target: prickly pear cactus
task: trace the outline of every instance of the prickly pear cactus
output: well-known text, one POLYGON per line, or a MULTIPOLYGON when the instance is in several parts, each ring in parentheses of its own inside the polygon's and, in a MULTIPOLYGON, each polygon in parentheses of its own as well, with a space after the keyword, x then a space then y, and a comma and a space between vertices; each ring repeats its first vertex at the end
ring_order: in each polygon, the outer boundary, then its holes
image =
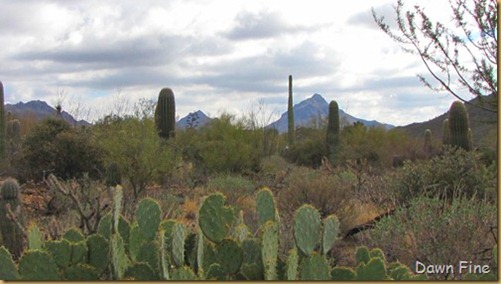
POLYGON ((98 270, 94 267, 84 263, 79 263, 75 265, 68 268, 64 270, 64 279, 70 281, 94 281, 99 280, 98 270))
POLYGON ((123 279, 125 272, 130 265, 130 260, 126 254, 123 240, 119 234, 112 234, 110 239, 111 245, 111 262, 113 270, 114 279, 123 279))
POLYGON ((362 247, 358 247, 356 251, 355 258, 357 265, 364 264, 368 263, 370 259, 370 253, 367 247, 363 246, 362 247))
POLYGON ((51 255, 47 252, 39 250, 32 251, 28 251, 23 255, 19 261, 19 273, 22 280, 35 280, 39 281, 48 280, 56 281, 61 279, 61 276, 59 275, 58 268, 56 264, 51 255))
POLYGON ((355 278, 355 272, 353 269, 346 267, 334 267, 331 271, 331 280, 340 281, 353 281, 355 278))
POLYGON ((237 242, 231 239, 225 239, 216 245, 215 262, 220 264, 222 271, 226 274, 234 274, 238 272, 242 264, 243 260, 243 251, 237 242))
POLYGON ((177 266, 182 266, 184 265, 185 257, 185 243, 188 232, 185 224, 178 222, 176 222, 173 227, 172 232, 172 254, 174 262, 177 266))
POLYGON ((172 274, 171 280, 182 280, 180 281, 187 280, 196 280, 196 276, 194 272, 191 268, 187 266, 182 266, 184 267, 181 267, 173 269, 172 274))
POLYGON ((372 258, 366 263, 360 263, 356 269, 356 280, 361 281, 365 281, 372 280, 370 281, 384 280, 388 280, 386 273, 386 269, 385 264, 383 259, 376 257, 377 258, 372 258))
POLYGON ((286 265, 287 265, 286 270, 286 280, 297 280, 298 270, 298 265, 299 259, 297 249, 293 248, 289 252, 286 265))
POLYGON ((74 242, 74 243, 82 241, 86 240, 85 239, 85 238, 80 230, 75 228, 70 228, 69 230, 64 233, 63 238, 64 239, 68 240, 70 242, 74 242))
MULTIPOLYGON (((159 248, 155 241, 147 241, 141 245, 138 256, 137 257, 137 262, 142 262, 147 263, 154 273, 155 275, 159 275, 160 270, 159 269, 160 258, 159 257, 159 248)), ((151 279, 152 280, 160 280, 156 277, 151 279)))
POLYGON ((161 221, 161 211, 160 206, 157 201, 151 198, 144 198, 139 202, 136 212, 136 218, 141 234, 148 240, 153 240, 158 230, 159 225, 161 221))
POLYGON ((41 249, 43 248, 43 245, 42 234, 40 230, 35 224, 31 224, 27 230, 28 245, 28 249, 32 250, 41 249))
POLYGON ((335 241, 337 240, 339 232, 339 223, 340 225, 338 218, 334 215, 330 215, 323 220, 322 246, 322 252, 325 256, 326 255, 332 247, 335 241))
POLYGON ((264 272, 265 280, 277 280, 277 270, 278 248, 279 242, 278 227, 278 223, 271 221, 267 221, 262 227, 262 241, 261 250, 262 260, 264 268, 264 272))
POLYGON ((207 196, 201 205, 199 212, 199 225, 206 238, 216 243, 220 242, 224 239, 228 232, 228 230, 234 218, 234 214, 232 209, 230 207, 224 206, 225 197, 221 193, 217 193, 207 196))
POLYGON ((94 234, 89 236, 88 236, 86 240, 86 244, 88 249, 88 261, 89 265, 93 266, 98 270, 98 274, 101 274, 106 268, 110 260, 109 256, 109 252, 110 248, 109 243, 104 237, 98 234, 94 234))
POLYGON ((70 242, 65 239, 60 240, 55 240, 47 241, 45 244, 46 251, 50 253, 55 262, 59 267, 64 268, 69 266, 71 262, 72 252, 72 248, 70 242))
POLYGON ((147 263, 141 262, 140 263, 136 263, 129 267, 127 269, 124 275, 125 278, 128 279, 142 281, 150 281, 154 279, 156 279, 155 274, 151 268, 147 263))
POLYGON ((330 272, 330 268, 325 257, 316 252, 304 258, 303 259, 300 265, 300 280, 331 280, 330 272))
POLYGON ((276 207, 272 192, 268 188, 264 188, 259 190, 256 197, 256 209, 259 219, 261 225, 269 221, 277 221, 276 218, 277 213, 276 212, 276 207))
POLYGON ((295 241, 297 246, 302 253, 306 256, 308 256, 312 254, 318 242, 321 230, 321 222, 320 215, 317 210, 313 206, 305 204, 298 209, 295 213, 293 222, 294 236, 295 241))
POLYGON ((11 255, 5 247, 1 246, 0 247, 0 279, 7 280, 17 280, 19 279, 19 275, 17 269, 17 268, 13 260, 11 255))

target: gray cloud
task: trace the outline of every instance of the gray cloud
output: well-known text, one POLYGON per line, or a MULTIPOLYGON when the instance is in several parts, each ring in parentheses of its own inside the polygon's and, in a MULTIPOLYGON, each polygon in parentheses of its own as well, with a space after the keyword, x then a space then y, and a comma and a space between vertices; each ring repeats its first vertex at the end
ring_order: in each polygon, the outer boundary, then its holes
POLYGON ((307 42, 289 51, 284 51, 280 49, 275 49, 269 50, 266 54, 257 56, 243 58, 202 66, 202 69, 209 74, 192 80, 200 84, 207 84, 215 88, 234 91, 255 92, 271 93, 282 92, 287 83, 287 78, 290 73, 297 78, 309 78, 326 75, 334 71, 338 61, 332 51, 332 57, 326 58, 319 57, 320 48, 309 42, 307 42))
POLYGON ((355 14, 348 19, 347 24, 352 25, 356 25, 366 27, 366 28, 379 30, 378 26, 374 20, 372 13, 372 8, 376 12, 377 17, 383 17, 390 26, 390 27, 394 27, 394 21, 396 17, 394 8, 392 4, 388 3, 381 6, 370 8, 356 14, 355 14))
POLYGON ((228 38, 234 40, 259 39, 270 38, 276 37, 288 33, 294 33, 310 31, 319 27, 310 27, 291 25, 286 22, 277 12, 261 11, 258 13, 252 13, 244 11, 235 16, 235 26, 224 34, 228 38))

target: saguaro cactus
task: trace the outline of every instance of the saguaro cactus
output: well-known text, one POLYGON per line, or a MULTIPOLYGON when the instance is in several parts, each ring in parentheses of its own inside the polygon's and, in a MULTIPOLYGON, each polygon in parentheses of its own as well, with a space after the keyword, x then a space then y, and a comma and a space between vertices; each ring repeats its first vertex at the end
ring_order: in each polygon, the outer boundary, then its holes
POLYGON ((4 94, 3 85, 1 81, 0 82, 0 160, 4 160, 6 153, 6 119, 4 107, 4 94))
POLYGON ((451 141, 449 126, 449 120, 447 117, 443 122, 442 144, 443 146, 448 145, 450 145, 450 139, 451 141))
POLYGON ((331 101, 329 105, 329 110, 327 131, 326 138, 328 157, 330 161, 333 165, 337 165, 339 163, 338 158, 340 144, 339 135, 340 130, 339 117, 339 109, 338 105, 336 101, 331 101))
POLYGON ((465 106, 461 101, 456 101, 452 103, 449 112, 449 127, 451 143, 452 146, 462 148, 467 151, 471 150, 472 143, 470 139, 468 134, 469 124, 469 120, 467 111, 465 106))
POLYGON ((292 83, 292 75, 289 75, 289 84, 288 91, 289 89, 288 95, 288 112, 287 110, 288 118, 288 143, 290 147, 294 144, 295 136, 294 114, 293 108, 293 104, 292 83))
POLYGON ((432 133, 430 129, 426 129, 424 133, 424 143, 423 148, 424 146, 424 151, 427 157, 430 157, 432 153, 433 149, 432 144, 432 133))
POLYGON ((158 102, 156 106, 155 113, 155 121, 156 127, 160 137, 166 139, 174 137, 175 133, 175 102, 174 95, 173 91, 169 88, 164 88, 159 92, 158 102))
POLYGON ((20 221, 22 221, 19 193, 19 186, 16 180, 11 178, 5 180, 0 188, 1 195, 0 206, 0 231, 2 235, 3 244, 13 255, 15 259, 19 258, 23 250, 23 244, 22 244, 24 236, 23 229, 20 225, 20 221))

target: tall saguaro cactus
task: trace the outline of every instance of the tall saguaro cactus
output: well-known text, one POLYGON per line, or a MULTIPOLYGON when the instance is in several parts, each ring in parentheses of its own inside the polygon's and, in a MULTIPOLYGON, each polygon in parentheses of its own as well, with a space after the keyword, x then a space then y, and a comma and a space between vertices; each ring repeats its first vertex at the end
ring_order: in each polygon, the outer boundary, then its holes
POLYGON ((173 91, 169 88, 164 88, 159 92, 158 102, 156 106, 155 113, 155 123, 160 137, 166 139, 174 137, 175 133, 175 102, 174 95, 173 91))
POLYGON ((430 129, 426 129, 424 133, 424 144, 423 146, 424 152, 428 158, 429 157, 430 157, 432 153, 433 149, 432 142, 432 133, 430 129))
POLYGON ((456 101, 452 103, 449 112, 449 120, 450 144, 454 147, 458 147, 462 148, 467 151, 471 150, 472 145, 471 138, 468 133, 469 129, 469 120, 467 111, 465 106, 461 101, 456 101))
POLYGON ((1 81, 0 82, 0 161, 4 160, 6 155, 6 119, 4 107, 4 94, 3 85, 1 81))
POLYGON ((326 141, 329 161, 334 165, 338 164, 338 157, 340 145, 339 135, 340 129, 339 108, 337 102, 333 100, 330 102, 329 107, 328 124, 327 128, 326 141))
POLYGON ((293 103, 292 82, 292 75, 289 75, 288 94, 288 112, 287 110, 288 116, 288 143, 290 147, 294 144, 295 132, 294 118, 293 103))
POLYGON ((448 145, 450 145, 450 136, 449 123, 449 119, 447 118, 443 121, 442 132, 442 144, 443 146, 448 145))

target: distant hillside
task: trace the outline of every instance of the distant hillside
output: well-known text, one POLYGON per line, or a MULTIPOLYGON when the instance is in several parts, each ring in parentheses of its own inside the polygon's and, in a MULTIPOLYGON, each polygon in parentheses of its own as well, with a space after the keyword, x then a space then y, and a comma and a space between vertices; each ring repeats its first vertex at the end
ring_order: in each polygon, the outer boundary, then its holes
MULTIPOLYGON (((470 122, 470 127, 472 130, 472 136, 474 145, 478 146, 487 136, 492 136, 498 128, 497 114, 466 104, 466 107, 468 111, 470 122)), ((448 112, 443 114, 425 122, 418 123, 414 123, 404 126, 396 127, 395 130, 404 130, 409 136, 417 138, 423 137, 425 129, 431 129, 434 138, 441 140, 442 138, 442 126, 444 119, 448 118, 448 112)), ((475 98, 470 101, 473 105, 478 103, 478 98, 475 98)))
MULTIPOLYGON (((319 94, 314 94, 313 96, 293 106, 294 112, 294 119, 295 127, 310 125, 313 123, 317 123, 326 119, 328 115, 328 102, 319 94)), ((339 112, 341 122, 350 125, 358 121, 369 127, 380 126, 389 129, 393 128, 393 125, 378 122, 374 120, 370 121, 354 117, 340 109, 339 112)), ((284 133, 288 131, 288 123, 287 112, 284 112, 280 118, 280 119, 270 124, 268 127, 277 129, 280 133, 284 133)))
MULTIPOLYGON (((9 112, 14 115, 20 117, 27 115, 33 115, 37 120, 41 120, 50 116, 53 116, 57 114, 57 110, 46 103, 46 102, 38 100, 34 100, 26 103, 21 102, 14 104, 6 104, 5 109, 6 113, 9 112)), ((63 119, 73 125, 81 126, 82 125, 88 126, 90 123, 84 120, 77 121, 72 115, 63 110, 62 115, 63 119)))
POLYGON ((203 126, 210 122, 212 119, 205 115, 206 114, 199 110, 198 111, 190 113, 186 116, 182 118, 176 123, 176 127, 180 129, 184 129, 188 127, 198 128, 203 126))

